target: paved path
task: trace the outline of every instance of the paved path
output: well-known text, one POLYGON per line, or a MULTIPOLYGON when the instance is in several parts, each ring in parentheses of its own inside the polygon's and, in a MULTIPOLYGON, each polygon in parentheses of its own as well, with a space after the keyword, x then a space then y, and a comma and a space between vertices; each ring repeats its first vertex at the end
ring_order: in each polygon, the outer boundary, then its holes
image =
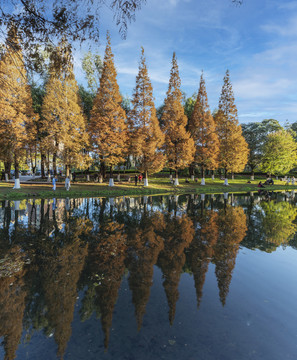
MULTIPOLYGON (((20 182, 26 182, 33 179, 33 176, 29 175, 31 176, 28 175, 24 176, 20 175, 20 182)), ((9 182, 14 182, 14 179, 10 179, 9 182)), ((42 177, 40 176, 35 176, 35 179, 42 177)))

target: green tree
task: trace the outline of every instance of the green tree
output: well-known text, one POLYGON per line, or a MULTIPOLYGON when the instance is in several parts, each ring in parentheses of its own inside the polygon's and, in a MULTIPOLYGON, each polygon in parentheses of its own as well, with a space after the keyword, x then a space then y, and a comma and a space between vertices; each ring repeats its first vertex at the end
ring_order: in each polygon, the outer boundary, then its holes
POLYGON ((92 52, 88 51, 84 56, 82 60, 82 68, 85 74, 90 91, 95 95, 97 90, 99 86, 99 81, 102 73, 103 67, 103 63, 100 55, 96 54, 92 54, 92 52))
POLYGON ((142 47, 142 51, 139 68, 139 72, 136 78, 136 85, 133 96, 132 103, 133 107, 129 113, 129 126, 130 148, 130 152, 136 159, 136 167, 145 174, 144 179, 144 185, 148 187, 148 172, 158 172, 163 168, 165 161, 164 155, 160 150, 164 143, 164 135, 160 128, 153 99, 153 89, 149 78, 144 55, 144 50, 142 47))
POLYGON ((278 121, 273 119, 266 119, 261 122, 254 122, 246 124, 242 124, 242 133, 248 145, 250 152, 249 151, 248 164, 251 169, 251 179, 254 180, 254 169, 260 165, 263 154, 263 146, 267 138, 268 134, 282 129, 282 128, 278 121))
POLYGON ((125 161, 125 157, 127 150, 127 125, 125 112, 121 106, 122 99, 116 77, 117 75, 113 60, 114 56, 111 49, 110 37, 107 33, 107 43, 105 52, 103 69, 99 88, 95 98, 89 126, 89 130, 94 151, 99 155, 101 160, 105 165, 110 167, 110 186, 114 186, 113 177, 113 167, 118 164, 125 161))
POLYGON ((190 97, 186 98, 184 106, 184 110, 186 117, 187 115, 188 121, 188 125, 192 116, 197 98, 198 94, 196 93, 195 93, 190 97))
POLYGON ((263 147, 263 155, 261 163, 261 170, 269 173, 278 174, 287 173, 297 165, 297 144, 293 137, 291 131, 281 130, 274 133, 269 134, 265 143, 263 147))
POLYGON ((193 162, 195 149, 194 142, 186 128, 187 124, 187 117, 184 112, 184 109, 182 104, 183 96, 180 89, 181 83, 176 57, 174 52, 172 62, 172 67, 170 75, 169 85, 167 93, 161 122, 163 123, 163 130, 165 134, 165 151, 167 158, 169 168, 175 170, 175 185, 179 185, 178 178, 178 170, 186 167, 193 162))
POLYGON ((81 85, 79 85, 79 94, 81 101, 83 112, 87 120, 87 123, 89 123, 91 115, 91 111, 93 106, 93 103, 95 96, 92 92, 87 90, 81 85))

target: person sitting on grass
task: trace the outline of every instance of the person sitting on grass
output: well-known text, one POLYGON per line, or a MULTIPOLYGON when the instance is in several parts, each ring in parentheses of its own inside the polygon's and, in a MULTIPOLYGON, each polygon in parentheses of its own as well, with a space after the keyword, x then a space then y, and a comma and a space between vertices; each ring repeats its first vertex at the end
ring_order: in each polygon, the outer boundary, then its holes
POLYGON ((258 187, 263 188, 264 188, 264 186, 261 181, 260 181, 258 185, 258 187))
POLYGON ((274 180, 273 182, 272 178, 268 178, 264 184, 267 185, 274 185, 274 180))
POLYGON ((190 183, 190 182, 187 177, 185 181, 186 183, 190 183))

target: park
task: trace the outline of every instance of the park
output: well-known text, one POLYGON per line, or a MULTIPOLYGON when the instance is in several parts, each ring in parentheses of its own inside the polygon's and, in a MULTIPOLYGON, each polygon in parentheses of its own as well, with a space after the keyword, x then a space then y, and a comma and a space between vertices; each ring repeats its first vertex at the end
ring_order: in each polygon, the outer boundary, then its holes
POLYGON ((296 1, 242 0, 97 0, 31 0, 0 1, 0 359, 104 360, 219 360, 275 360, 296 358, 297 193, 296 48, 295 41, 297 10, 296 1))

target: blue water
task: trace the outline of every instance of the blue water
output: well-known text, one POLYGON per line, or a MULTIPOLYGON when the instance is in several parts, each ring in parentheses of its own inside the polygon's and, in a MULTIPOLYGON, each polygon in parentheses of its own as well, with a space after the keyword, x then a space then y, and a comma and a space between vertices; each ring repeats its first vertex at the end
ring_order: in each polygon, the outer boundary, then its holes
MULTIPOLYGON (((259 359, 263 360, 296 359, 297 349, 297 253, 295 249, 295 232, 285 230, 281 243, 268 242, 280 236, 257 239, 251 236, 256 220, 249 215, 258 216, 259 228, 267 226, 265 221, 272 216, 266 205, 284 204, 285 214, 279 213, 279 217, 291 215, 289 227, 296 223, 295 198, 285 199, 280 195, 270 198, 256 197, 256 203, 246 196, 230 198, 226 204, 220 196, 202 203, 199 197, 182 196, 177 202, 171 198, 150 198, 145 205, 141 199, 128 209, 123 204, 123 200, 96 205, 94 199, 79 200, 65 211, 65 200, 57 200, 58 207, 53 214, 52 202, 38 203, 33 227, 30 203, 23 203, 17 213, 13 202, 1 208, 2 230, 0 259, 6 259, 6 274, 0 264, 0 306, 0 336, 10 347, 10 358, 25 359, 141 359, 220 359, 259 359), (24 264, 13 271, 8 265, 8 257, 24 264), (11 211, 10 223, 4 221, 5 209, 11 211), (20 315, 16 315, 13 309, 21 309, 20 315), (23 328, 20 338, 17 329, 23 328), (205 236, 211 220, 212 226, 205 236), (76 221, 83 218, 85 223, 76 221)), ((0 349, 0 358, 5 359, 5 343, 0 349)))

